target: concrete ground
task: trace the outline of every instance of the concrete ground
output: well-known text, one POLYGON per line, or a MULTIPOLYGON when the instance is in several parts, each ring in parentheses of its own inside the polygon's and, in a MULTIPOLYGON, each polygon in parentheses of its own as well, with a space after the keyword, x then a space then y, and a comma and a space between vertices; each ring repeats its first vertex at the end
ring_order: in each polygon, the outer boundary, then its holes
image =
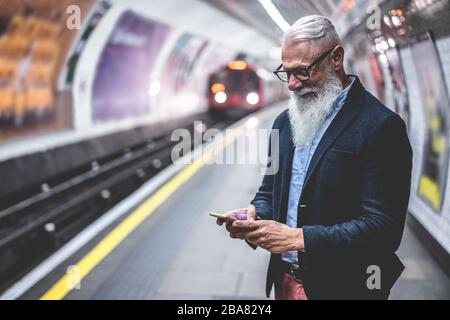
MULTIPOLYGON (((81 281, 81 289, 71 291, 65 298, 70 299, 265 299, 265 278, 269 254, 261 249, 253 250, 243 241, 230 238, 224 228, 217 226, 214 218, 207 216, 210 211, 223 212, 231 209, 245 207, 252 198, 262 178, 259 165, 207 165, 198 172, 185 184, 179 189, 81 281)), ((450 280, 407 225, 399 252, 400 257, 407 267, 392 291, 390 299, 450 299, 450 280)), ((29 291, 23 298, 28 299, 38 298, 57 280, 67 267, 84 255, 89 248, 85 248, 29 291)), ((272 122, 273 116, 260 124, 264 128, 269 128, 272 122)))

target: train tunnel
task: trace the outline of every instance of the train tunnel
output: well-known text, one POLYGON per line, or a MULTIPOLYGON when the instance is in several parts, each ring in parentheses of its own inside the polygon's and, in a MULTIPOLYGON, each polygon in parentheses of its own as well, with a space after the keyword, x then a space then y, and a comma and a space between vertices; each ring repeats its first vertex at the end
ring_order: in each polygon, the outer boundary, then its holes
POLYGON ((0 221, 0 300, 243 300, 333 300, 337 299, 450 300, 450 75, 450 0, 151 0, 4 0, 0 1, 0 221))

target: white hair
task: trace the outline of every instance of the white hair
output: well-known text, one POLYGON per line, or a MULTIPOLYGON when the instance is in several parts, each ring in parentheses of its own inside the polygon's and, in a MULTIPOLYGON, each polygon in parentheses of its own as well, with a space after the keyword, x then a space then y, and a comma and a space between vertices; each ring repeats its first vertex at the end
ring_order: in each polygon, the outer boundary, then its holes
POLYGON ((317 15, 311 15, 300 18, 296 21, 285 33, 282 39, 282 44, 292 41, 311 40, 317 41, 319 43, 323 42, 339 44, 341 43, 340 38, 330 20, 323 16, 317 15))

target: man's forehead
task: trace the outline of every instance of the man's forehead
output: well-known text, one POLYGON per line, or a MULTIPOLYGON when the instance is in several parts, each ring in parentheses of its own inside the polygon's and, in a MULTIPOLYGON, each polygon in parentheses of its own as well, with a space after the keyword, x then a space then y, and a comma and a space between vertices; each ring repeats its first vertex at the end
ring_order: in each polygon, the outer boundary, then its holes
POLYGON ((295 67, 303 65, 305 66, 311 63, 311 59, 317 56, 320 52, 320 45, 311 41, 298 41, 294 42, 288 42, 282 45, 282 59, 283 65, 295 65, 295 67))

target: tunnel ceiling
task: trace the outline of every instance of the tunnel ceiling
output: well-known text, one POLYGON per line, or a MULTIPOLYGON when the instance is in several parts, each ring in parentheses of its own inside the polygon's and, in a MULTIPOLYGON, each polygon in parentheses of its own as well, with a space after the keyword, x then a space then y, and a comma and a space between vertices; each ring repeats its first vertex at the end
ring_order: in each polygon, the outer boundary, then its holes
MULTIPOLYGON (((283 33, 281 29, 276 25, 259 2, 258 0, 201 0, 207 3, 242 21, 256 29, 267 37, 271 38, 277 44, 283 33)), ((292 24, 300 17, 312 14, 321 14, 330 18, 342 2, 342 0, 326 0, 322 1, 312 0, 272 0, 273 3, 288 23, 292 24)))

